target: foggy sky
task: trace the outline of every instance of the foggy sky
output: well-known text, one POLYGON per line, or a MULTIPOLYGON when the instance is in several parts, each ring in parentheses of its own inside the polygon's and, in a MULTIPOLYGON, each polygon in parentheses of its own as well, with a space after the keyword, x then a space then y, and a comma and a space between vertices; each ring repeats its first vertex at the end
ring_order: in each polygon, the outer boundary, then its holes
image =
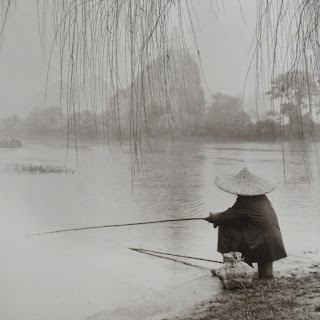
MULTIPOLYGON (((244 22, 238 1, 224 1, 224 9, 220 5, 220 11, 215 13, 210 8, 210 1, 195 2, 195 8, 197 12, 199 23, 196 30, 197 38, 203 66, 204 76, 211 93, 220 92, 241 97, 245 79, 253 52, 249 50, 253 40, 255 25, 256 11, 255 2, 251 0, 242 0, 241 2, 244 18, 244 22)), ((48 61, 48 53, 51 44, 50 37, 48 37, 45 50, 41 47, 40 43, 36 9, 36 1, 26 1, 18 0, 16 9, 12 11, 6 32, 6 36, 3 50, 0 55, 0 117, 5 117, 15 113, 25 116, 28 111, 34 106, 51 106, 54 100, 50 99, 44 104, 44 95, 48 61)), ((254 69, 250 74, 246 89, 246 104, 253 108, 255 84, 254 75, 254 69)), ((58 60, 53 59, 49 86, 58 80, 58 60)), ((208 99, 210 94, 203 84, 208 99)), ((191 52, 196 53, 193 48, 190 43, 191 52)), ((52 26, 48 25, 48 30, 52 26)))

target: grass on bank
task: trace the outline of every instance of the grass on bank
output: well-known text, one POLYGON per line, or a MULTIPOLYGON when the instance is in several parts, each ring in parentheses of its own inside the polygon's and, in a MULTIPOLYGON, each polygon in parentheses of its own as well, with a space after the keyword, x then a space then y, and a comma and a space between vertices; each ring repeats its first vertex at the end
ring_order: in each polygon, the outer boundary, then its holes
POLYGON ((74 174, 76 170, 63 167, 50 165, 46 165, 26 164, 16 164, 14 168, 15 173, 20 174, 24 173, 35 174, 74 174))
POLYGON ((197 306, 190 315, 182 318, 176 317, 175 320, 210 320, 214 319, 225 320, 232 320, 236 319, 247 320, 275 320, 279 319, 283 320, 302 319, 309 320, 316 319, 320 319, 320 272, 319 271, 300 277, 291 277, 275 278, 270 280, 266 279, 255 279, 253 288, 241 290, 226 290, 215 299, 197 306))

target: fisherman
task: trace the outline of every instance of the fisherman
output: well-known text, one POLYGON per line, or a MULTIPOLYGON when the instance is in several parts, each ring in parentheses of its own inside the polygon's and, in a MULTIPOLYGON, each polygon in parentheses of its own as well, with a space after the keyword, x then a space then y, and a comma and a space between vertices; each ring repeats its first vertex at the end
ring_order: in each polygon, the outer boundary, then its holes
POLYGON ((242 253, 245 262, 252 266, 252 263, 258 263, 258 271, 259 277, 268 278, 273 276, 272 262, 287 256, 284 246, 278 220, 275 212, 269 200, 265 194, 269 193, 275 189, 275 185, 249 172, 247 168, 243 168, 237 175, 226 175, 215 178, 216 185, 222 190, 229 193, 237 195, 237 199, 234 205, 230 208, 223 212, 217 213, 211 213, 205 220, 213 224, 215 228, 219 226, 218 233, 218 251, 222 254, 233 251, 237 251, 242 253))

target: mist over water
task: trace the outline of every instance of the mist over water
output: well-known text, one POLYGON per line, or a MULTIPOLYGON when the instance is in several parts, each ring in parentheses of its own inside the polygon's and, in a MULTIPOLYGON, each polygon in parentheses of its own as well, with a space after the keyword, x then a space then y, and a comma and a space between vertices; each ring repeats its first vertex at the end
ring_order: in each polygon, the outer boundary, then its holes
MULTIPOLYGON (((204 221, 181 222, 109 229, 90 230, 48 235, 40 237, 26 238, 26 234, 77 227, 193 217, 206 217, 208 213, 224 210, 233 205, 235 196, 222 192, 214 184, 214 176, 223 173, 236 173, 245 166, 251 171, 278 183, 278 188, 268 196, 277 213, 288 255, 302 255, 303 251, 317 249, 320 243, 319 230, 320 225, 319 196, 320 186, 315 152, 310 151, 308 155, 313 175, 313 181, 309 182, 304 172, 303 158, 294 146, 289 146, 286 156, 286 186, 284 180, 281 148, 277 145, 245 143, 230 144, 190 143, 164 143, 144 153, 146 166, 145 171, 136 175, 132 186, 129 149, 125 145, 123 150, 117 146, 105 147, 90 145, 79 148, 79 169, 77 174, 53 175, 14 174, 10 167, 18 163, 34 163, 63 166, 66 150, 64 146, 48 146, 31 144, 19 149, 0 149, 0 165, 3 170, 0 178, 1 212, 0 236, 1 240, 0 305, 1 319, 49 319, 84 319, 103 310, 108 313, 119 308, 124 309, 134 302, 143 304, 146 298, 152 299, 155 293, 175 287, 179 291, 180 284, 210 273, 209 268, 214 264, 194 262, 209 269, 200 269, 130 251, 129 246, 212 259, 221 259, 220 254, 216 252, 217 230, 204 221)), ((73 166, 75 162, 75 150, 69 150, 69 166, 73 166)), ((209 278, 215 291, 219 289, 219 280, 209 278)))

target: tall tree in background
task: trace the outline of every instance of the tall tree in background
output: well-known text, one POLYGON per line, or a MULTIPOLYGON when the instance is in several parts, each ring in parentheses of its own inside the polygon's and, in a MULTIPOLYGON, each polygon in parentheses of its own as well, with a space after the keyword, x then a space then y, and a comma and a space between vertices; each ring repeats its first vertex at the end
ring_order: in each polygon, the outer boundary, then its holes
POLYGON ((17 115, 15 114, 3 120, 0 123, 0 131, 2 135, 2 136, 6 136, 15 137, 17 131, 21 125, 21 118, 17 115))
POLYGON ((184 50, 178 47, 167 51, 165 56, 159 56, 148 64, 145 69, 134 80, 133 84, 129 85, 126 89, 120 90, 111 98, 116 101, 119 107, 110 114, 111 124, 110 128, 117 127, 118 132, 121 139, 128 134, 128 129, 126 125, 130 120, 130 113, 128 109, 131 98, 134 104, 139 104, 140 108, 139 117, 144 126, 141 129, 141 134, 148 135, 163 133, 180 134, 196 134, 204 120, 205 114, 205 98, 204 91, 201 85, 201 78, 199 65, 188 50, 184 50), (163 72, 162 66, 164 60, 168 67, 168 72, 163 72), (132 88, 141 88, 131 92, 132 88))
POLYGON ((262 92, 269 91, 269 84, 274 88, 270 89, 275 93, 270 95, 272 99, 279 99, 280 96, 294 96, 294 102, 290 97, 292 103, 300 105, 300 100, 302 109, 307 106, 315 112, 319 112, 320 108, 319 104, 315 103, 312 98, 315 84, 319 81, 320 77, 320 31, 320 2, 317 0, 284 0, 274 1, 258 0, 257 5, 256 46, 255 51, 257 79, 257 84, 262 92), (293 88, 302 92, 292 93, 293 88), (286 91, 281 90, 281 83, 286 91), (278 86, 280 90, 273 86, 278 86))
POLYGON ((34 132, 34 134, 47 134, 51 132, 55 134, 63 129, 65 125, 64 123, 61 123, 61 117, 60 108, 54 106, 44 109, 36 106, 29 112, 25 120, 22 124, 26 130, 30 132, 34 132))
MULTIPOLYGON (((287 118, 291 136, 301 138, 299 139, 304 139, 306 135, 310 137, 314 124, 312 117, 312 105, 316 105, 317 95, 319 92, 316 82, 312 80, 306 72, 298 71, 291 71, 286 73, 281 74, 274 79, 271 84, 271 90, 266 93, 274 100, 278 100, 280 104, 280 113, 287 118)), ((283 125, 286 119, 282 118, 283 125)))
POLYGON ((212 96, 213 100, 208 110, 206 117, 206 126, 209 134, 219 139, 231 139, 237 139, 242 138, 246 135, 248 127, 251 123, 250 115, 242 110, 242 103, 241 99, 220 93, 217 93, 212 96))
POLYGON ((138 81, 144 82, 144 95, 141 100, 144 104, 146 126, 156 130, 169 131, 187 134, 194 133, 204 120, 205 112, 205 98, 204 91, 201 85, 201 79, 199 66, 188 50, 183 50, 180 48, 175 48, 173 52, 168 51, 165 57, 160 56, 147 67, 147 71, 140 77, 138 81), (168 72, 163 73, 161 69, 161 64, 164 59, 168 65, 168 72))

